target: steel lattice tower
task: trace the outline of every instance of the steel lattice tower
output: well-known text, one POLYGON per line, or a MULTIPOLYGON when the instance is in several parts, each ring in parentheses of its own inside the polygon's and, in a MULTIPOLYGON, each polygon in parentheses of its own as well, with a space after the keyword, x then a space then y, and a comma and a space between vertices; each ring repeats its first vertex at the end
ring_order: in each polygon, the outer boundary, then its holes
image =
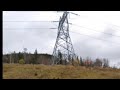
POLYGON ((76 57, 73 46, 71 40, 69 33, 69 28, 68 17, 67 17, 69 13, 70 12, 65 11, 62 16, 63 17, 60 17, 58 29, 57 37, 56 42, 54 47, 52 61, 53 59, 53 64, 63 64, 63 60, 64 61, 66 62, 64 64, 68 63, 72 63, 72 62, 76 57))

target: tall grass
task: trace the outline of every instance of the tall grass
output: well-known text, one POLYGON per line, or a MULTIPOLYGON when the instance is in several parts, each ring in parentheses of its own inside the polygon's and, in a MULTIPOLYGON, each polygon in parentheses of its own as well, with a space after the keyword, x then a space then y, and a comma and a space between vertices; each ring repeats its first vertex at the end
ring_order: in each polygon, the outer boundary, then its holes
POLYGON ((41 65, 37 64, 39 65, 25 64, 24 65, 18 64, 3 64, 3 79, 120 79, 120 69, 104 68, 96 68, 80 66, 64 65, 56 65, 52 66, 48 65, 41 65))

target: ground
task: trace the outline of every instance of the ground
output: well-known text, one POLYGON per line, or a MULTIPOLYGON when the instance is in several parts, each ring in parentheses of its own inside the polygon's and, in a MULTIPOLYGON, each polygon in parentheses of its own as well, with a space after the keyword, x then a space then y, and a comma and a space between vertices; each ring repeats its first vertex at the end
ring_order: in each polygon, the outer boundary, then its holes
POLYGON ((55 66, 47 65, 41 65, 37 64, 39 65, 25 64, 24 65, 18 64, 3 64, 3 79, 120 79, 120 69, 104 68, 97 68, 99 67, 93 68, 81 66, 62 65, 53 65, 55 66))

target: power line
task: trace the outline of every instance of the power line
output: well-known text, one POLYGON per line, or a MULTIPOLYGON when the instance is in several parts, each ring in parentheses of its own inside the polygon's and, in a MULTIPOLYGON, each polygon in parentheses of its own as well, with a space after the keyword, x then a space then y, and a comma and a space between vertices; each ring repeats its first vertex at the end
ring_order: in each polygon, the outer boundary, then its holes
MULTIPOLYGON (((112 24, 109 25, 115 26, 119 28, 120 28, 120 26, 112 24)), ((76 14, 79 16, 82 16, 78 14, 76 14)), ((120 30, 116 30, 119 31, 120 31, 120 30)), ((100 18, 99 20, 101 20, 100 18)), ((107 24, 106 22, 105 24, 107 24)), ((85 15, 85 17, 86 17, 86 16, 85 15)), ((90 16, 90 18, 91 18, 91 17, 90 16)), ((98 19, 98 18, 97 17, 97 19, 98 19)))
MULTIPOLYGON (((5 29, 11 29, 9 30, 13 29, 11 30, 20 29, 58 29, 56 28, 52 27, 54 28, 2 28, 5 29)), ((117 35, 107 34, 110 35, 115 36, 117 35)), ((103 32, 99 32, 102 33, 103 33, 103 32)), ((116 36, 119 37, 120 37, 120 36, 116 36)), ((84 28, 85 28, 85 27, 84 26, 84 28)), ((88 28, 87 27, 87 29, 88 29, 88 28)), ((104 33, 104 34, 105 34, 106 33, 104 33)))
MULTIPOLYGON (((52 21, 3 21, 3 22, 52 22, 52 21)), ((55 29, 55 28, 11 28, 11 29, 55 29)), ((100 33, 103 33, 108 35, 116 36, 117 35, 109 34, 110 33, 100 32, 100 33)), ((83 27, 83 28, 89 29, 89 30, 93 30, 94 29, 87 28, 82 26, 79 26, 79 27, 83 27)), ((99 32, 99 31, 96 31, 95 29, 94 31, 99 32)), ((75 24, 72 24, 72 25, 75 25, 75 24)), ((86 36, 89 36, 89 35, 86 35, 86 36)), ((120 36, 117 36, 117 37, 120 37, 120 36)), ((107 40, 104 40, 104 41, 107 41, 107 40)), ((10 29, 9 27, 8 29, 10 29)), ((81 35, 83 35, 82 33, 81 35)), ((93 39, 94 37, 92 37, 93 39)), ((101 39, 99 39, 100 41, 101 39)), ((76 33, 76 32, 73 32, 76 33)), ((70 32, 72 32, 70 31, 70 32)), ((78 26, 78 25, 77 25, 78 26)), ((79 33, 80 34, 80 33, 79 33)), ((97 39, 98 39, 98 38, 97 39)), ((103 39, 102 40, 103 40, 103 39)))
POLYGON ((5 29, 57 29, 55 28, 2 28, 5 29))
MULTIPOLYGON (((110 25, 112 25, 120 28, 120 26, 112 24, 110 25)), ((82 16, 78 14, 76 14, 79 16, 82 16)), ((87 17, 89 16, 84 16, 87 17)), ((70 13, 72 13, 71 11, 70 13)), ((99 20, 101 20, 100 18, 99 20)), ((91 17, 90 16, 90 18, 91 18, 91 17)), ((93 16, 93 18, 94 18, 94 17, 93 16)), ((98 19, 98 18, 97 17, 97 19, 98 19)))
MULTIPOLYGON (((57 28, 5 28, 5 29, 57 29, 57 28)), ((85 36, 87 36, 95 39, 98 39, 98 40, 108 41, 109 40, 99 39, 99 38, 92 37, 88 35, 85 35, 85 36)), ((77 32, 69 31, 73 33, 80 34, 80 35, 84 35, 85 34, 77 33, 77 32)), ((117 44, 120 44, 120 43, 117 43, 117 44)), ((114 43, 113 41, 112 43, 114 43)), ((110 42, 110 41, 109 41, 110 42)))
MULTIPOLYGON (((73 25, 79 27, 85 28, 96 32, 102 33, 108 35, 117 36, 115 37, 120 37, 120 36, 114 35, 109 33, 101 32, 100 31, 89 28, 87 28, 83 26, 76 25, 76 24, 69 23, 67 24, 73 25)), ((54 22, 60 22, 58 21, 52 21, 52 22, 56 23, 54 22)), ((119 29, 118 31, 120 31, 119 29)))
POLYGON ((50 21, 2 21, 5 22, 52 22, 50 21))
POLYGON ((119 44, 120 47, 120 43, 117 43, 113 42, 103 39, 92 37, 88 35, 83 34, 76 32, 70 31, 70 32, 78 34, 85 36, 91 37, 92 38, 104 41, 107 41, 115 44, 119 44))
POLYGON ((120 37, 120 36, 115 35, 103 32, 98 31, 93 29, 87 28, 83 26, 80 26, 75 24, 71 24, 69 25, 73 25, 84 28, 94 31, 105 34, 113 36, 120 37))
MULTIPOLYGON (((120 43, 112 42, 107 40, 94 37, 92 37, 88 35, 82 34, 77 32, 69 31, 69 32, 82 35, 85 36, 99 40, 110 42, 118 45, 118 43, 120 47, 120 43)), ((55 28, 54 27, 54 29, 55 29, 55 28)), ((57 28, 56 27, 56 29, 57 29, 57 28)))
MULTIPOLYGON (((115 35, 103 32, 100 32, 96 30, 84 27, 85 26, 81 26, 74 24, 69 23, 71 24, 69 25, 72 25, 84 28, 97 32, 105 34, 114 36, 119 37, 120 37, 120 36, 115 35)), ((60 22, 58 21, 3 21, 6 22, 60 22)), ((32 29, 45 29, 43 28, 29 28, 32 29)), ((23 28, 26 29, 30 29, 28 28, 23 28)), ((12 29, 14 29, 13 27, 12 29)), ((15 29, 16 29, 16 28, 15 27, 15 29)))

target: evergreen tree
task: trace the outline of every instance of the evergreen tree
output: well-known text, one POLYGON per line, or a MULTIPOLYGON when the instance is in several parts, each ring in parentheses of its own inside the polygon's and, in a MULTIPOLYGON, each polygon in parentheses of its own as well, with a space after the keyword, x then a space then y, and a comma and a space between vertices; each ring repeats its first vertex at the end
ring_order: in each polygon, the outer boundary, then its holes
POLYGON ((80 59, 80 65, 83 66, 83 61, 81 56, 80 59))
POLYGON ((34 64, 37 64, 38 59, 38 55, 37 48, 34 53, 34 61, 35 59, 34 64))
POLYGON ((78 56, 77 57, 78 65, 80 65, 80 62, 78 56))
POLYGON ((18 58, 19 60, 24 58, 22 53, 20 51, 18 54, 18 58))
POLYGON ((13 55, 13 63, 16 63, 16 52, 14 50, 13 55))

